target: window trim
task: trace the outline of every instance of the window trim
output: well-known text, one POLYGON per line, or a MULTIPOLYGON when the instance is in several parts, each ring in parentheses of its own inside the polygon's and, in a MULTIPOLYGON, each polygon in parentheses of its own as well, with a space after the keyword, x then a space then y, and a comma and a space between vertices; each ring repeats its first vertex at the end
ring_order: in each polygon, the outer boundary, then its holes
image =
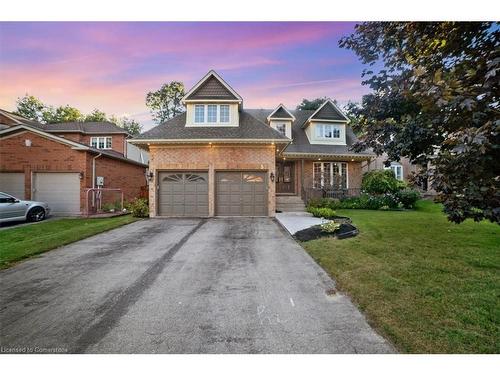
POLYGON ((339 126, 335 124, 316 123, 318 124, 315 124, 315 139, 320 140, 334 140, 336 141, 341 139, 341 130, 339 126), (328 131, 331 135, 331 137, 327 137, 326 135, 327 131, 327 127, 330 130, 328 131), (336 137, 335 134, 339 134, 336 137))
POLYGON ((193 120, 194 126, 212 126, 216 125, 227 126, 231 126, 231 106, 228 104, 224 104, 209 103, 205 104, 194 104, 194 116, 193 120), (215 117, 215 121, 209 121, 208 112, 209 112, 208 107, 216 107, 215 117), (228 121, 221 121, 221 107, 223 106, 228 107, 227 113, 227 117, 228 121), (203 121, 197 121, 196 110, 201 107, 203 107, 203 121))
POLYGON ((349 189, 349 171, 348 162, 336 161, 314 161, 313 164, 313 188, 324 188, 324 164, 326 163, 330 164, 330 186, 332 186, 332 182, 333 180, 332 176, 334 176, 333 172, 333 168, 334 164, 337 165, 338 170, 340 176, 343 176, 342 171, 342 164, 345 164, 345 169, 346 185, 345 189, 349 189), (321 172, 320 187, 315 186, 316 180, 315 164, 321 164, 321 172))
POLYGON ((90 146, 97 149, 111 150, 112 148, 112 136, 97 136, 95 137, 90 137, 90 146), (104 147, 100 147, 100 140, 103 140, 103 143, 104 147), (110 145, 111 146, 107 147, 108 139, 110 145), (93 142, 94 144, 93 140, 96 140, 95 146, 94 146, 93 142))
POLYGON ((404 181, 404 169, 402 164, 400 163, 395 162, 391 162, 391 165, 388 167, 383 168, 387 170, 389 169, 392 170, 394 174, 396 179, 400 181, 404 181), (400 178, 398 178, 398 175, 395 169, 400 169, 400 178))

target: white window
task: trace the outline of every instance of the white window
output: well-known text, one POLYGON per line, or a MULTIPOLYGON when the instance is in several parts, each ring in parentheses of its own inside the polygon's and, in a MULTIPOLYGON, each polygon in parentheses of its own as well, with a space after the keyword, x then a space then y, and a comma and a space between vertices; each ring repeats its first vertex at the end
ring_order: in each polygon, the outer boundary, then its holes
POLYGON ((205 121, 205 106, 203 105, 195 105, 195 123, 204 123, 205 121))
MULTIPOLYGON (((390 166, 389 168, 392 170, 396 178, 397 179, 402 181, 403 179, 403 168, 401 164, 393 162, 390 166)), ((388 169, 387 167, 386 169, 388 169)))
POLYGON ((90 145, 95 148, 102 149, 111 149, 112 147, 112 137, 91 137, 90 145))
POLYGON ((343 162, 313 162, 313 188, 348 189, 347 178, 347 163, 343 162))
POLYGON ((340 130, 339 126, 331 124, 317 124, 316 127, 316 138, 331 139, 339 139, 340 137, 340 130))
POLYGON ((286 124, 282 123, 276 125, 276 130, 285 136, 286 136, 286 124))
POLYGON ((217 105, 208 105, 207 108, 207 122, 212 123, 216 123, 217 121, 217 105))
POLYGON ((229 115, 229 105, 225 105, 220 105, 220 111, 219 118, 221 123, 229 123, 230 120, 229 115))

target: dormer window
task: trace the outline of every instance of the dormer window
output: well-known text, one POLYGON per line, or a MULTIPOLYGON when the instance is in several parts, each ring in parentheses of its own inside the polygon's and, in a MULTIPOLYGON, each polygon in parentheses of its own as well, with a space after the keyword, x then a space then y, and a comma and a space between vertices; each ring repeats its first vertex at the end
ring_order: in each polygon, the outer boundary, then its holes
POLYGON ((285 136, 287 135, 286 132, 286 124, 282 123, 276 124, 276 127, 275 127, 277 131, 281 133, 281 134, 285 136))
POLYGON ((341 133, 340 128, 338 125, 328 124, 317 124, 316 127, 316 138, 321 139, 340 139, 340 135, 341 133))
POLYGON ((223 123, 228 123, 230 122, 229 111, 230 106, 226 104, 222 105, 220 105, 220 122, 223 123))
POLYGON ((112 137, 91 137, 91 141, 90 143, 91 147, 93 147, 99 149, 111 149, 112 147, 112 137))
POLYGON ((204 123, 205 121, 205 106, 203 105, 196 105, 195 108, 195 123, 204 123))
POLYGON ((195 104, 195 117, 194 122, 197 124, 207 124, 211 125, 216 124, 226 124, 230 122, 230 106, 226 104, 195 104))

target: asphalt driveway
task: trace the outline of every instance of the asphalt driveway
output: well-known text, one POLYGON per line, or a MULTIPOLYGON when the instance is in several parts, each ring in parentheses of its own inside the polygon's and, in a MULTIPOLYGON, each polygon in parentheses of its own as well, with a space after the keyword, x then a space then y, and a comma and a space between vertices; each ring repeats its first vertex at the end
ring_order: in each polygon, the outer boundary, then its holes
POLYGON ((392 347, 372 329, 348 298, 339 294, 329 296, 326 292, 334 287, 333 281, 274 220, 265 218, 202 219, 154 219, 137 222, 63 247, 0 272, 0 347, 3 352, 181 353, 384 353, 393 351, 392 347))

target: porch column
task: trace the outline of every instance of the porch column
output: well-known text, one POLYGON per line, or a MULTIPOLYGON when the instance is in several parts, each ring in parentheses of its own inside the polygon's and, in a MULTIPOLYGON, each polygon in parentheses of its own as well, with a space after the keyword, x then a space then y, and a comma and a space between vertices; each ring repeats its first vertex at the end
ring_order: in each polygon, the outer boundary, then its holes
POLYGON ((302 195, 302 189, 305 189, 304 184, 304 159, 301 159, 301 190, 299 194, 302 195))

